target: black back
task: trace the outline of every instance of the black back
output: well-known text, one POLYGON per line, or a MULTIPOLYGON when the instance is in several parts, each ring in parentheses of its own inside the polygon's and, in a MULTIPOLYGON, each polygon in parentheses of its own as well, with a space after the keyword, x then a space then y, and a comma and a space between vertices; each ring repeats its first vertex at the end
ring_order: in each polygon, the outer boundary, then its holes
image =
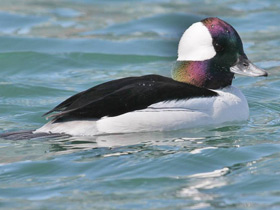
POLYGON ((157 75, 145 75, 147 76, 135 77, 129 77, 111 81, 101 84, 79 93, 69 98, 45 114, 43 115, 47 115, 53 112, 59 112, 48 116, 54 118, 54 121, 79 119, 98 118, 106 116, 111 116, 109 117, 120 115, 129 112, 146 108, 152 104, 164 101, 187 99, 198 97, 211 97, 219 95, 216 92, 181 82, 176 81, 170 78, 157 75))

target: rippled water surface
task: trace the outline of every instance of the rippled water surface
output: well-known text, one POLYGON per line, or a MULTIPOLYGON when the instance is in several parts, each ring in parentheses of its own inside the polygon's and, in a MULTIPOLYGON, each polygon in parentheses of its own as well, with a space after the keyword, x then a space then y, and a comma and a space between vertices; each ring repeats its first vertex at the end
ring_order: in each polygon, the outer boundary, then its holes
POLYGON ((15 141, 0 139, 0 208, 7 209, 220 209, 280 209, 280 146, 279 142, 280 128, 279 111, 280 91, 280 35, 280 2, 276 0, 260 1, 238 0, 219 0, 215 1, 201 0, 180 1, 176 0, 137 1, 97 0, 2 0, 0 7, 0 133, 14 131, 35 129, 47 122, 41 115, 71 95, 106 81, 128 76, 154 73, 169 76, 171 67, 176 57, 177 44, 181 34, 190 24, 208 16, 217 16, 231 23, 239 32, 243 40, 247 54, 252 61, 269 72, 269 78, 258 78, 236 77, 233 84, 241 89, 247 97, 250 108, 250 121, 239 124, 223 125, 218 127, 178 131, 99 136, 90 138, 74 137, 41 138, 15 141))

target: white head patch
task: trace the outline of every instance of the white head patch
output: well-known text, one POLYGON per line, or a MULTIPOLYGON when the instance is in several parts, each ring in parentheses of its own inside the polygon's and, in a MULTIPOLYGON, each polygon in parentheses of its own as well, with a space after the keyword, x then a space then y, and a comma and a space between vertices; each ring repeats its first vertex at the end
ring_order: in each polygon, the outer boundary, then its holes
POLYGON ((202 22, 197 22, 192 25, 185 31, 180 40, 178 50, 178 61, 202 61, 207 60, 213 58, 216 54, 216 52, 212 44, 212 39, 211 35, 206 26, 204 26, 202 22))

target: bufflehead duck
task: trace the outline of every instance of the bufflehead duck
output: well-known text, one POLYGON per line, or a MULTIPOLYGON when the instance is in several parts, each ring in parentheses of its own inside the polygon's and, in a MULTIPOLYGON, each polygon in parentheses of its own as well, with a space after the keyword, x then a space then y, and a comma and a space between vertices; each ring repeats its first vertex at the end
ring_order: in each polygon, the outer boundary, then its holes
POLYGON ((178 50, 178 58, 172 72, 172 79, 158 75, 148 75, 137 77, 129 77, 111 81, 101 84, 79 93, 67 99, 45 114, 52 119, 46 124, 33 133, 62 133, 72 135, 95 135, 107 133, 118 133, 152 131, 172 130, 219 124, 227 122, 248 120, 249 110, 247 101, 241 91, 231 85, 235 73, 248 76, 267 76, 267 72, 257 67, 249 61, 243 49, 243 45, 239 35, 233 27, 221 19, 210 17, 193 24, 185 31, 180 40, 178 50))

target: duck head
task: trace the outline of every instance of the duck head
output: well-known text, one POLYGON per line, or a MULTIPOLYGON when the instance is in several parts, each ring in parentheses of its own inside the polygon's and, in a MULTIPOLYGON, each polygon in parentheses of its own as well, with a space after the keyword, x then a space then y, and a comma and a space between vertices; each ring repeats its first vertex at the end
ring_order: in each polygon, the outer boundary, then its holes
POLYGON ((219 89, 231 85, 235 73, 243 75, 256 77, 261 76, 267 76, 267 72, 264 70, 257 67, 249 60, 244 52, 241 39, 236 30, 230 25, 224 21, 218 18, 214 18, 210 17, 205 19, 190 26, 183 34, 179 43, 178 52, 178 58, 172 72, 172 76, 175 80, 192 84, 201 87, 213 89, 219 89))

